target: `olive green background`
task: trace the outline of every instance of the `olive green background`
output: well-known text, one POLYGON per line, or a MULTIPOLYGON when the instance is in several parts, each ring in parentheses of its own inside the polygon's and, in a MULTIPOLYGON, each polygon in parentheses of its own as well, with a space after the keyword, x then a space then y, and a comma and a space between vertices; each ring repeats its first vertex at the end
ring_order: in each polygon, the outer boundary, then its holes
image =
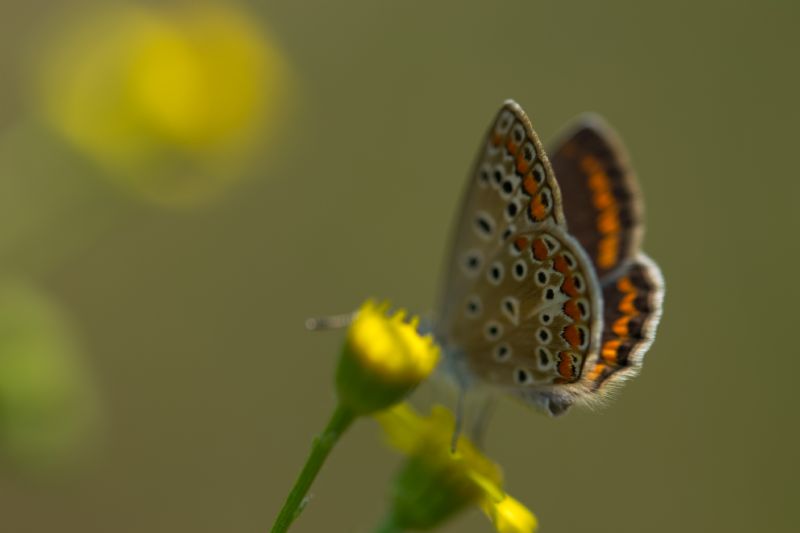
MULTIPOLYGON (((641 376, 628 384, 607 408, 551 420, 510 401, 501 404, 486 441, 490 455, 503 465, 509 491, 536 512, 544 532, 786 532, 797 530, 798 472, 797 327, 798 193, 799 8, 789 1, 645 2, 248 2, 245 8, 277 38, 295 79, 290 123, 249 179, 210 206, 185 211, 149 206, 115 187, 31 119, 24 80, 26 52, 38 21, 57 2, 5 0, 0 7, 0 221, 0 261, 3 275, 27 278, 51 295, 70 316, 98 391, 102 424, 81 458, 53 472, 0 471, 1 530, 17 532, 266 532, 305 456, 309 442, 333 407, 332 373, 342 333, 310 334, 301 327, 306 316, 349 311, 371 295, 423 312, 431 308, 456 203, 480 137, 500 103, 509 96, 521 102, 545 141, 578 112, 593 110, 605 115, 627 142, 645 195, 647 230, 644 249, 662 266, 667 284, 664 317, 641 376)), ((379 520, 397 456, 384 446, 374 423, 364 420, 348 434, 315 485, 313 498, 293 531, 367 532, 379 520)), ((446 531, 491 531, 489 523, 476 510, 459 518, 446 531)))

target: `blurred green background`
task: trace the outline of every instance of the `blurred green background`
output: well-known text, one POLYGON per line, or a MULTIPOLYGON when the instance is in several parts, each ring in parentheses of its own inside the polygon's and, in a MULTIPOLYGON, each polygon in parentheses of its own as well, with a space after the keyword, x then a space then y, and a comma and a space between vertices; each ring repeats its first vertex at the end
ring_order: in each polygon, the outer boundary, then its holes
MULTIPOLYGON (((301 327, 307 316, 350 311, 368 296, 384 297, 423 313, 432 306, 453 214, 474 152, 495 110, 506 97, 520 101, 544 140, 580 111, 604 114, 628 143, 645 194, 648 230, 644 248, 663 267, 668 289, 664 319, 643 371, 608 408, 551 420, 511 402, 501 404, 487 439, 488 452, 504 466, 509 491, 535 511, 545 532, 796 531, 798 488, 797 343, 782 337, 794 329, 798 248, 796 148, 800 6, 784 1, 682 2, 225 2, 203 7, 156 2, 122 7, 109 3, 3 0, 0 11, 0 283, 0 441, 0 504, 3 532, 266 532, 333 402, 332 371, 342 334, 309 334, 301 327)), ((325 469, 295 531, 368 531, 379 520, 397 457, 383 445, 375 425, 364 421, 348 435, 325 469)), ((475 511, 459 518, 447 531, 491 531, 485 519, 475 511)))

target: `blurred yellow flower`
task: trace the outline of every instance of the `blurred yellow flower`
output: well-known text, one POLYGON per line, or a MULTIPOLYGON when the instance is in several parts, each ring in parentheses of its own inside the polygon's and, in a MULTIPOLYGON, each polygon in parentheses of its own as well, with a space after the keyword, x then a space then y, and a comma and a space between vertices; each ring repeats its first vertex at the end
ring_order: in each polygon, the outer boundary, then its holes
POLYGON ((408 456, 395 481, 391 505, 390 523, 398 530, 426 530, 435 528, 461 510, 472 505, 480 506, 491 520, 499 533, 531 533, 537 528, 536 517, 519 502, 506 494, 502 488, 502 477, 499 467, 482 453, 464 436, 459 437, 455 453, 451 451, 451 441, 455 425, 453 414, 442 406, 434 406, 429 417, 421 417, 407 404, 403 403, 375 415, 391 445, 408 456))
POLYGON ((349 329, 337 372, 337 388, 340 401, 358 414, 366 414, 386 408, 402 399, 432 372, 438 362, 439 349, 430 336, 421 336, 417 330, 419 320, 415 317, 408 321, 403 310, 387 317, 388 304, 380 305, 368 300, 359 310, 349 329))
POLYGON ((42 112, 46 120, 82 151, 101 164, 108 174, 146 197, 167 204, 195 203, 213 197, 241 174, 239 167, 257 138, 261 141, 277 128, 281 110, 285 105, 287 75, 283 58, 263 29, 231 5, 188 4, 181 8, 160 8, 113 4, 74 23, 65 25, 46 49, 39 80, 42 112))
POLYGON ((95 421, 96 403, 86 370, 81 363, 69 328, 62 314, 45 295, 23 283, 0 283, 0 458, 19 467, 42 467, 67 459, 84 446, 95 421))

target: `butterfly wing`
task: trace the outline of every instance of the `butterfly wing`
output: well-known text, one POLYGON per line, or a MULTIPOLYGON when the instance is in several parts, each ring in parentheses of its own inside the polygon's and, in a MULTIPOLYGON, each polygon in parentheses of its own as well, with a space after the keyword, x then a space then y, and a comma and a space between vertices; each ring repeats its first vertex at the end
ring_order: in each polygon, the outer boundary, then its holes
POLYGON ((609 125, 597 115, 587 114, 577 119, 560 138, 552 152, 552 165, 559 179, 566 218, 570 233, 576 237, 592 259, 601 282, 603 294, 603 327, 600 357, 593 367, 588 369, 585 378, 589 391, 583 399, 588 400, 599 396, 613 384, 635 375, 641 367, 645 353, 653 342, 661 314, 664 289, 663 277, 657 265, 639 250, 643 232, 643 207, 637 182, 627 151, 619 137, 609 125))
POLYGON ((456 228, 457 232, 435 321, 435 332, 457 376, 466 381, 471 378, 503 388, 547 407, 551 398, 570 400, 585 389, 583 375, 597 363, 602 325, 602 294, 591 261, 578 242, 566 233, 560 191, 547 157, 525 114, 516 103, 506 102, 490 128, 472 172, 456 228))
POLYGON ((551 162, 561 188, 563 205, 569 231, 581 244, 593 261, 600 280, 604 282, 638 252, 643 232, 642 207, 636 179, 629 161, 627 151, 616 133, 603 119, 596 115, 587 114, 580 117, 561 135, 551 151, 551 162))
POLYGON ((637 374, 641 367, 645 353, 653 342, 661 315, 664 290, 663 278, 659 267, 646 255, 639 253, 625 268, 614 281, 603 286, 603 299, 604 297, 602 344, 599 358, 587 373, 586 378, 593 392, 601 392, 611 384, 620 382, 637 374))
POLYGON ((456 221, 454 236, 440 296, 437 308, 437 325, 440 331, 450 329, 453 321, 461 318, 457 309, 479 273, 483 271, 486 264, 510 235, 518 230, 529 229, 546 222, 556 225, 564 225, 559 188, 541 143, 524 111, 514 101, 505 102, 489 128, 472 169, 456 221))

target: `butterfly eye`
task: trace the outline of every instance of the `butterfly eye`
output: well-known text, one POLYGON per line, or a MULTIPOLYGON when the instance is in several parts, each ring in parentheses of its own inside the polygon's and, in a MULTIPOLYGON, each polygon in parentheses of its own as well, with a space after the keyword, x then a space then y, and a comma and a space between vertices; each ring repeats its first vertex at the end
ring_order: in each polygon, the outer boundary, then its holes
POLYGON ((499 362, 503 362, 509 360, 512 354, 511 348, 506 344, 504 343, 499 345, 495 348, 493 353, 495 359, 499 362))

